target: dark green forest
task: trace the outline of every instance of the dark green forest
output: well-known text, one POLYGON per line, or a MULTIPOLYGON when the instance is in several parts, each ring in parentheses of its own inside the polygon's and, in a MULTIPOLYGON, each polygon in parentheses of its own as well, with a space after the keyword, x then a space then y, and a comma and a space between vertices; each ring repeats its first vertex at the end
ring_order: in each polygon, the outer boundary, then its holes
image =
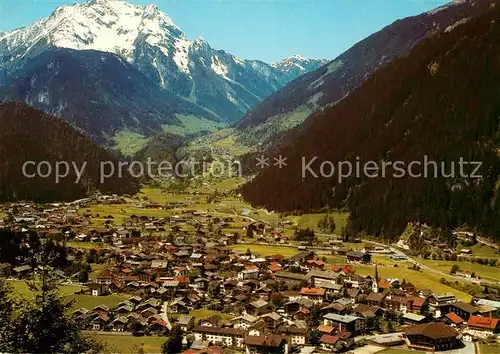
POLYGON ((369 77, 364 84, 335 106, 313 117, 293 143, 278 152, 289 159, 286 169, 268 168, 241 189, 245 197, 255 205, 281 212, 299 211, 304 212, 343 208, 352 212, 347 230, 350 235, 364 233, 391 238, 401 234, 409 221, 416 221, 447 229, 464 225, 500 239, 500 200, 498 196, 499 155, 500 73, 500 9, 492 7, 487 13, 440 35, 424 40, 406 57, 398 59, 369 77), (466 161, 482 161, 481 179, 456 177, 394 178, 390 167, 385 178, 352 177, 337 183, 337 173, 330 178, 301 177, 302 157, 308 159, 319 156, 312 168, 318 172, 320 161, 351 161, 354 165, 357 157, 362 162, 402 161, 407 165, 412 161, 422 161, 425 155, 430 160, 445 162, 448 166, 462 158, 466 161))

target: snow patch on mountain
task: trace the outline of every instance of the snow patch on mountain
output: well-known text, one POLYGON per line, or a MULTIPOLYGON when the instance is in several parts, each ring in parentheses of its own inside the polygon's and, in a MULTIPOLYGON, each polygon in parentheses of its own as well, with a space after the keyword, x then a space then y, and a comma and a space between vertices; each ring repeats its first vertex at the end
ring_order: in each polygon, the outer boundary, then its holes
POLYGON ((217 56, 213 56, 212 58, 212 62, 211 67, 214 72, 219 75, 225 78, 226 79, 228 79, 227 74, 228 74, 228 70, 226 66, 222 63, 221 62, 217 56))

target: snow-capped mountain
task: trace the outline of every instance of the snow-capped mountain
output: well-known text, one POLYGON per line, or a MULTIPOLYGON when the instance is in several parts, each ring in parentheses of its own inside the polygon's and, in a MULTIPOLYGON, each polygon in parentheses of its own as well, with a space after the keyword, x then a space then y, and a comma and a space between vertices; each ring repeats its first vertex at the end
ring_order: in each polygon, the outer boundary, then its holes
MULTIPOLYGON (((54 47, 78 50, 93 50, 115 54, 134 66, 159 86, 191 103, 202 107, 211 117, 215 116, 224 121, 233 121, 242 117, 246 111, 283 86, 290 80, 291 75, 280 67, 274 67, 259 61, 242 60, 222 50, 214 50, 202 37, 191 42, 169 16, 159 10, 155 5, 143 6, 134 5, 120 0, 92 0, 82 4, 59 7, 48 17, 23 28, 0 34, 0 85, 7 75, 8 67, 21 60, 29 60, 42 52, 54 47)), ((302 70, 308 70, 305 65, 302 70)))
POLYGON ((287 76, 287 80, 291 81, 300 76, 304 74, 315 70, 322 66, 327 64, 329 60, 323 59, 307 59, 299 55, 294 55, 284 59, 281 61, 271 64, 272 67, 278 70, 287 76))

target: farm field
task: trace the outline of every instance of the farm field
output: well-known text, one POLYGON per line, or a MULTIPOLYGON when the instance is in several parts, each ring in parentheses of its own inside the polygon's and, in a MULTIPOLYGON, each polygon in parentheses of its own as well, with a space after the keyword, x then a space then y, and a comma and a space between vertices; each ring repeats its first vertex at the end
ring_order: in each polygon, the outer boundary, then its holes
POLYGON ((476 257, 493 258, 495 258, 500 259, 500 253, 495 249, 487 245, 481 243, 477 243, 476 245, 470 247, 458 246, 457 247, 457 251, 459 251, 464 248, 469 249, 472 251, 472 255, 476 257))
POLYGON ((223 321, 226 321, 235 316, 217 311, 202 308, 200 309, 192 310, 189 314, 195 317, 195 322, 196 324, 199 320, 207 318, 215 315, 221 317, 223 321))
POLYGON ((97 242, 79 242, 71 241, 66 243, 68 247, 76 248, 77 249, 87 250, 94 249, 99 250, 106 247, 107 246, 103 243, 97 242))
POLYGON ((124 156, 131 156, 146 146, 150 139, 147 138, 141 134, 129 131, 122 131, 117 133, 113 138, 116 149, 120 151, 124 156))
POLYGON ((92 333, 91 336, 104 343, 109 351, 112 353, 129 353, 133 354, 141 352, 141 350, 145 353, 161 353, 163 345, 167 339, 167 337, 146 336, 138 337, 127 335, 92 333))

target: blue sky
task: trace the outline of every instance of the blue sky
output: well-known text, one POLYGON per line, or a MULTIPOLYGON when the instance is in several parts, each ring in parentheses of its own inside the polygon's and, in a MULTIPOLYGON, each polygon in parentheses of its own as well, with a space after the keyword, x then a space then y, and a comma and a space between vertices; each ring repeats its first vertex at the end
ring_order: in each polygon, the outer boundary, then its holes
MULTIPOLYGON (((129 2, 139 4, 155 4, 162 10, 168 14, 191 40, 199 36, 204 36, 213 48, 225 50, 239 57, 247 59, 259 59, 268 62, 273 62, 294 54, 299 54, 305 57, 332 59, 360 40, 398 19, 424 12, 449 2, 441 0, 129 0, 129 2)), ((56 7, 86 1, 66 0, 0 0, 0 32, 17 28, 49 15, 56 7)))

